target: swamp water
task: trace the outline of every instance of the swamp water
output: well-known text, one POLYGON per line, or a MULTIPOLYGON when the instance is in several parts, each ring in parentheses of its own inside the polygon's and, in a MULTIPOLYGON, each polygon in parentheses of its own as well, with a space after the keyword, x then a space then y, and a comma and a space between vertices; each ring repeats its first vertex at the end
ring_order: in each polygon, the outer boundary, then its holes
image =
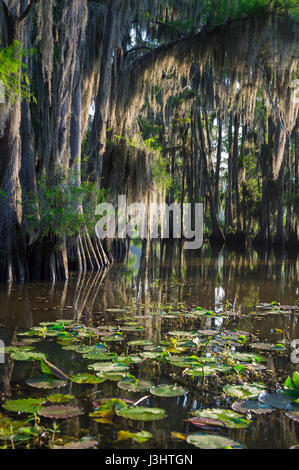
POLYGON ((109 271, 83 277, 73 275, 67 283, 28 283, 24 285, 0 286, 0 338, 5 346, 5 363, 0 365, 0 447, 36 448, 68 445, 85 448, 94 446, 107 449, 190 449, 196 447, 288 448, 299 444, 299 412, 297 374, 299 367, 291 358, 290 342, 299 338, 299 285, 296 259, 259 255, 254 251, 243 254, 224 251, 213 253, 207 246, 198 252, 182 251, 175 244, 157 245, 150 249, 138 242, 131 247, 125 264, 113 266, 109 271), (294 378, 286 388, 283 383, 289 376, 294 378))

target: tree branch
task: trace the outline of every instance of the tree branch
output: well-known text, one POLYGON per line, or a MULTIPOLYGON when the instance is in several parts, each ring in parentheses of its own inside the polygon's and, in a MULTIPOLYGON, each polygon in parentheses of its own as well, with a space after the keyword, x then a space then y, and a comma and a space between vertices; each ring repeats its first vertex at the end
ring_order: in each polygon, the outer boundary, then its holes
POLYGON ((29 14, 32 8, 38 1, 39 0, 31 0, 31 1, 27 7, 24 11, 20 16, 17 21, 20 22, 24 21, 29 14))

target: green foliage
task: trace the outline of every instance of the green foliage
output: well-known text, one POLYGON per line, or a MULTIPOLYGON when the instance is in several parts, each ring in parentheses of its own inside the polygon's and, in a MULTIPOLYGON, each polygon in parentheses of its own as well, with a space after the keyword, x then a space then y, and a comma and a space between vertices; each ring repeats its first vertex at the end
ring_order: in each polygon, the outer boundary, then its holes
POLYGON ((29 78, 26 72, 26 65, 22 60, 23 57, 29 54, 33 54, 35 50, 27 50, 23 49, 21 43, 15 40, 10 47, 8 46, 0 50, 0 79, 3 83, 7 94, 14 101, 18 96, 29 102, 37 102, 30 90, 29 78))
POLYGON ((29 234, 39 233, 42 237, 46 237, 50 234, 54 234, 59 238, 65 236, 74 236, 80 233, 83 229, 87 228, 90 233, 93 233, 98 218, 95 214, 95 210, 97 205, 107 200, 107 191, 104 189, 98 189, 96 184, 89 181, 85 181, 78 187, 75 183, 75 173, 70 173, 65 177, 57 175, 57 179, 56 184, 48 185, 46 178, 42 177, 38 182, 38 189, 35 194, 27 193, 24 198, 24 210, 27 227, 29 234))
POLYGON ((296 370, 293 374, 293 377, 288 377, 284 384, 285 390, 284 388, 284 392, 285 394, 299 399, 299 373, 296 372, 296 370))

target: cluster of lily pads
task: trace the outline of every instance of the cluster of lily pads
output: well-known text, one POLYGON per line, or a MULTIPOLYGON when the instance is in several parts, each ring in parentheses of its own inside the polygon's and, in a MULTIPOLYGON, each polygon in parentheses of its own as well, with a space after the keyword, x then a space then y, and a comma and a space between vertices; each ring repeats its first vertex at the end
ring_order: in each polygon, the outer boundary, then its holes
MULTIPOLYGON (((125 426, 135 422, 157 421, 166 418, 167 414, 163 408, 147 406, 151 397, 171 398, 183 396, 190 392, 199 395, 207 389, 214 390, 215 395, 228 397, 229 408, 209 408, 192 411, 185 419, 188 425, 199 428, 201 432, 184 434, 171 432, 172 439, 181 439, 199 448, 242 448, 242 444, 220 433, 225 430, 248 428, 255 415, 270 414, 276 409, 284 409, 289 419, 299 422, 299 374, 295 372, 286 381, 283 389, 274 393, 267 393, 267 386, 263 380, 263 373, 267 373, 267 354, 283 354, 287 345, 258 342, 257 338, 246 331, 223 329, 167 330, 157 343, 146 338, 146 330, 126 309, 118 308, 108 309, 106 313, 117 316, 110 326, 101 324, 96 327, 88 327, 74 320, 58 320, 54 322, 43 322, 27 331, 17 333, 17 337, 5 351, 13 361, 31 362, 34 368, 25 383, 33 389, 57 391, 43 396, 9 399, 2 403, 2 408, 7 414, 0 414, 0 438, 5 448, 25 445, 46 446, 53 448, 86 448, 100 446, 99 436, 85 436, 73 441, 60 439, 56 420, 64 420, 86 415, 95 422, 111 425, 116 420, 125 426), (114 382, 117 388, 129 395, 131 399, 114 397, 98 399, 92 402, 93 411, 88 411, 69 403, 77 399, 75 395, 58 393, 59 389, 71 384, 99 386, 106 381, 114 382), (62 349, 76 354, 86 364, 85 369, 69 375, 52 363, 44 352, 40 352, 39 345, 55 340, 62 349), (155 369, 155 375, 151 379, 142 376, 142 370, 155 369), (13 413, 30 416, 22 421, 12 418, 13 413), (160 383, 161 369, 164 377, 168 377, 167 383, 160 383), (140 339, 129 339, 133 335, 141 335, 140 339), (138 399, 133 394, 147 394, 138 399), (139 374, 133 373, 137 367, 139 374)), ((226 316, 225 312, 217 313, 198 307, 188 312, 176 311, 160 312, 152 315, 171 320, 177 319, 181 325, 183 319, 217 318, 226 316)), ((117 441, 130 439, 139 444, 155 438, 150 432, 134 430, 121 430, 117 434, 117 441)), ((298 307, 282 307, 271 304, 261 304, 258 308, 263 312, 298 313, 298 307)))

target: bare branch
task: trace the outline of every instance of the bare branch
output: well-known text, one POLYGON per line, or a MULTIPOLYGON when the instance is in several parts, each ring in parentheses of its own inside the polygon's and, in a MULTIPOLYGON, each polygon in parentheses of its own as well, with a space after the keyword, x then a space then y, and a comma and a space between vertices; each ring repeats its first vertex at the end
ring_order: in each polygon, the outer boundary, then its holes
POLYGON ((20 16, 17 21, 20 22, 24 21, 29 14, 32 8, 37 2, 39 0, 32 0, 24 11, 20 16))

